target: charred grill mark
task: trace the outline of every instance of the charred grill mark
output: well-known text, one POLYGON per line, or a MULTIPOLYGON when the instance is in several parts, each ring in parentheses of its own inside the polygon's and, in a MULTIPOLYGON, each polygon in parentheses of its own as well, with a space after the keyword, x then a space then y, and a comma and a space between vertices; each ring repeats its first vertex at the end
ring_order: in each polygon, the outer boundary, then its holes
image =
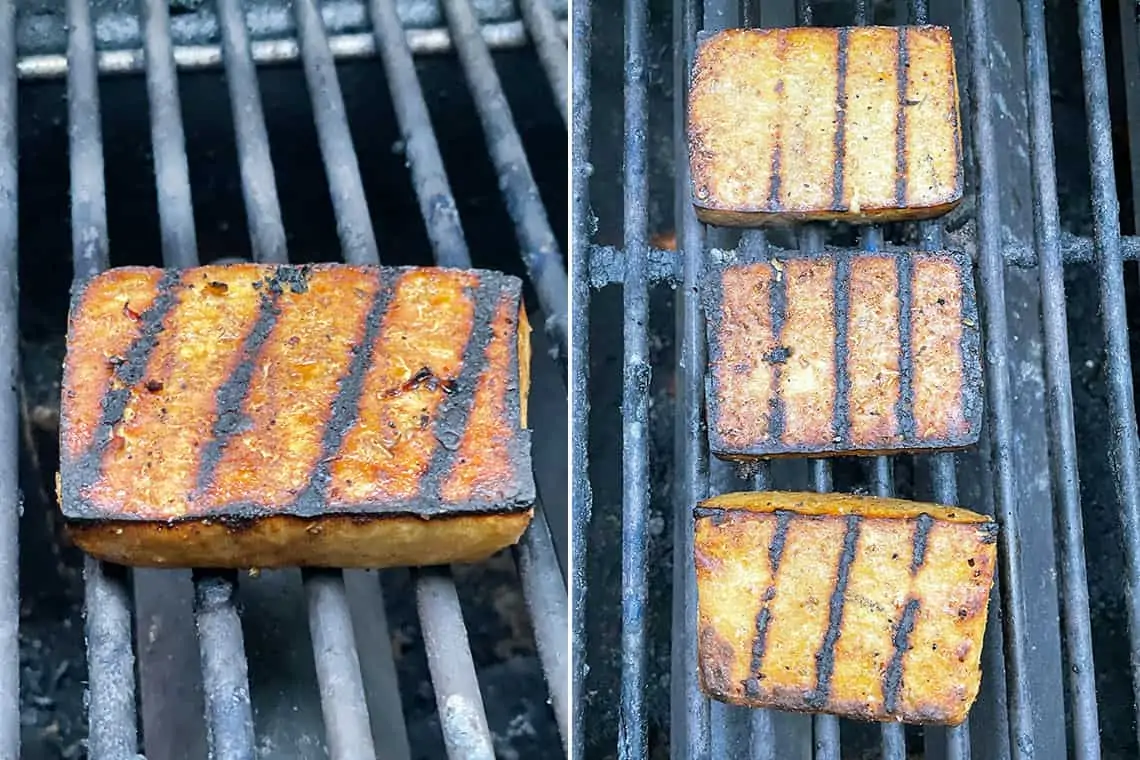
MULTIPOLYGON (((306 275, 299 274, 297 267, 282 266, 275 268, 273 276, 264 278, 268 286, 259 288, 260 305, 258 314, 244 340, 239 361, 231 375, 223 381, 216 394, 216 416, 209 439, 203 447, 196 482, 196 496, 202 496, 211 485, 227 444, 233 436, 245 430, 251 423, 244 412, 246 400, 257 361, 267 340, 273 331, 280 313, 278 302, 284 284, 291 283, 295 293, 307 292, 306 275)), ((225 283, 210 283, 210 288, 225 283)), ((229 291, 227 286, 221 292, 229 291)))
POLYGON ((893 640, 893 654, 883 676, 882 685, 884 701, 884 711, 889 715, 896 712, 901 693, 904 670, 904 658, 909 646, 909 640, 914 629, 921 602, 915 598, 910 598, 907 602, 900 620, 894 631, 893 640))
POLYGON ((75 468, 78 492, 70 495, 77 504, 82 490, 98 481, 102 473, 103 457, 113 437, 115 425, 121 421, 134 389, 143 381, 151 356, 158 344, 158 336, 164 329, 166 319, 177 304, 183 285, 182 274, 176 270, 165 270, 156 285, 157 294, 150 307, 137 316, 141 330, 120 361, 114 362, 112 379, 101 403, 101 415, 91 445, 75 468))
MULTIPOLYGON (((782 151, 781 138, 781 119, 777 118, 774 124, 773 151, 772 155, 769 194, 769 212, 779 212, 783 207, 780 199, 781 181, 781 155, 782 151)), ((786 30, 780 29, 775 31, 777 40, 776 49, 776 57, 782 67, 787 47, 786 30)), ((782 78, 777 81, 775 88, 775 92, 780 105, 780 111, 782 116, 782 105, 784 89, 784 82, 782 78)))
MULTIPOLYGON (((773 258, 771 281, 769 285, 770 313, 774 346, 783 347, 782 336, 787 310, 787 293, 782 270, 773 258)), ((770 398, 769 439, 777 444, 781 441, 785 428, 785 404, 782 393, 782 363, 772 363, 772 389, 770 398)))
POLYGON ((924 513, 919 515, 916 521, 912 542, 912 559, 910 571, 912 575, 916 575, 924 563, 929 533, 935 520, 929 515, 924 513))
POLYGON ((965 434, 971 436, 977 432, 980 422, 982 376, 981 378, 979 321, 976 297, 974 290, 972 264, 967 256, 955 255, 955 260, 958 268, 961 299, 961 317, 962 327, 959 348, 962 371, 961 394, 962 414, 965 434))
POLYGON ((764 594, 761 607, 756 619, 756 636, 753 643, 750 667, 751 677, 743 683, 746 694, 750 696, 758 696, 768 632, 771 623, 772 615, 770 604, 776 595, 777 577, 789 530, 795 513, 785 510, 776 510, 776 524, 768 549, 768 557, 771 576, 770 583, 764 594))
POLYGON ((899 309, 899 396, 896 407, 896 417, 899 435, 905 441, 913 440, 917 435, 917 427, 914 415, 914 402, 913 371, 914 367, 912 331, 913 285, 914 264, 911 255, 905 253, 898 256, 896 261, 899 309))
POLYGON ((436 443, 428 468, 421 482, 421 496, 428 500, 442 497, 442 486, 459 460, 461 444, 465 438, 469 420, 473 410, 478 382, 487 365, 485 350, 495 336, 493 330, 494 316, 501 297, 502 287, 498 278, 484 274, 478 285, 469 295, 474 304, 472 324, 463 353, 459 374, 452 392, 444 398, 438 408, 434 431, 436 443))
POLYGON ((769 564, 773 579, 779 568, 791 523, 796 513, 786 510, 776 510, 777 521, 773 536, 769 544, 768 552, 769 564))
POLYGON ((906 118, 909 58, 906 29, 899 27, 898 32, 897 81, 898 94, 896 109, 897 113, 896 136, 896 207, 905 208, 907 204, 907 185, 906 118))
POLYGON ((297 514, 318 514, 323 510, 331 477, 330 464, 338 453, 348 432, 357 421, 365 376, 372 363, 375 347, 382 329, 387 311, 396 290, 398 276, 380 269, 378 286, 365 320, 365 328, 360 344, 356 346, 348 371, 338 382, 338 390, 332 406, 332 414, 324 429, 320 457, 314 466, 307 486, 297 497, 293 511, 297 514))
POLYGON ((847 525, 842 552, 839 559, 836 575, 836 584, 830 600, 828 625, 822 645, 816 655, 816 682, 814 690, 806 696, 806 705, 812 709, 822 709, 827 703, 830 695, 831 679, 834 668, 835 649, 841 632, 844 605, 850 570, 856 555, 862 518, 856 515, 848 515, 846 521, 847 525))
POLYGON ((846 444, 850 442, 851 434, 850 405, 849 340, 848 332, 850 311, 850 294, 852 261, 848 254, 840 253, 836 259, 834 292, 835 296, 834 309, 835 351, 834 365, 836 378, 833 417, 833 436, 835 444, 846 444))
POLYGON ((847 96, 846 89, 849 29, 840 27, 837 36, 837 86, 836 123, 834 139, 834 165, 832 207, 837 210, 843 207, 847 96))

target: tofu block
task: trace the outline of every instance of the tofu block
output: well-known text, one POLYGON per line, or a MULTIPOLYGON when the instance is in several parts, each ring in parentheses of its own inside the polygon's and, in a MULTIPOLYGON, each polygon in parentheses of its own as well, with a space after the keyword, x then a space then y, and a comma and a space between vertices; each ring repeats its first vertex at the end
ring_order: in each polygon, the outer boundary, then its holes
POLYGON ((732 29, 701 38, 693 65, 688 106, 688 133, 693 200, 699 220, 716 226, 753 227, 772 223, 814 221, 878 222, 925 219, 945 214, 959 202, 964 191, 960 117, 954 53, 948 28, 932 26, 832 28, 732 29))
POLYGON ((979 330, 971 261, 957 252, 862 253, 829 251, 814 256, 748 260, 742 257, 709 269, 704 283, 709 357, 706 400, 711 452, 724 459, 743 461, 788 456, 872 455, 929 450, 960 449, 977 443, 982 423, 982 378, 979 330))
POLYGON ((996 558, 997 525, 988 517, 955 507, 837 494, 752 492, 723 495, 703 502, 695 510, 695 561, 698 597, 699 664, 701 688, 711 697, 730 704, 804 712, 822 712, 861 720, 954 725, 963 723, 979 691, 981 651, 996 558))
POLYGON ((63 383, 59 492, 62 511, 74 542, 94 557, 133 566, 256 567, 378 567, 476 561, 516 541, 530 520, 535 496, 526 419, 531 344, 519 279, 493 272, 429 268, 385 268, 339 265, 289 266, 238 264, 175 270, 130 267, 110 270, 89 281, 73 295, 63 383))

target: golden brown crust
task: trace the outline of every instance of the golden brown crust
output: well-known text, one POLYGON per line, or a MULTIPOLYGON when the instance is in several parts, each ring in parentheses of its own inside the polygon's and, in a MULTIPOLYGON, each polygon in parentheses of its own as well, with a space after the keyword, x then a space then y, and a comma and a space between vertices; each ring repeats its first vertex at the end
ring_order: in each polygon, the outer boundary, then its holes
POLYGON ((965 447, 976 443, 981 425, 980 347, 970 261, 963 255, 949 252, 858 253, 825 252, 811 257, 736 262, 712 268, 704 283, 709 346, 708 415, 711 451, 722 458, 741 460, 799 455, 870 454, 965 447))
POLYGON ((86 284, 73 305, 62 420, 61 504, 81 546, 96 556, 134 564, 378 566, 476 559, 517 540, 529 517, 533 493, 523 399, 528 384, 529 334, 517 279, 490 272, 424 268, 388 269, 334 265, 277 267, 252 265, 202 267, 181 272, 142 269, 112 270, 86 284), (142 313, 122 307, 125 302, 145 304, 142 313))
POLYGON ((892 500, 826 494, 740 493, 705 501, 696 510, 695 540, 699 627, 698 655, 702 688, 713 698, 743 706, 830 713, 860 719, 957 725, 965 719, 980 684, 980 652, 996 555, 996 526, 989 519, 966 510, 892 500))
POLYGON ((835 220, 869 222, 930 218, 947 212, 960 201, 963 185, 958 97, 952 42, 947 28, 929 26, 726 30, 702 39, 694 62, 689 100, 688 127, 693 201, 700 220, 722 226, 751 226, 780 221, 835 220))

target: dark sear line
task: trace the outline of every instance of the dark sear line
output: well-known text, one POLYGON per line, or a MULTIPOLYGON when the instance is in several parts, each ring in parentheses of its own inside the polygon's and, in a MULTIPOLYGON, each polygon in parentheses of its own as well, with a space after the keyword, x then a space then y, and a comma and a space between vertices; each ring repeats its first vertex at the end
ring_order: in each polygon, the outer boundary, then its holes
POLYGON ((461 446, 466 437, 468 422, 474 407, 478 383, 487 366, 486 350, 494 337, 493 324, 504 290, 500 276, 482 273, 478 285, 469 295, 474 305, 471 328, 462 356, 460 369, 452 392, 444 397, 437 409, 434 429, 435 447, 427 469, 421 481, 421 498, 431 501, 442 501, 442 488, 447 477, 459 463, 461 446))
MULTIPOLYGON (((781 352, 785 359, 789 353, 782 341, 782 337, 787 309, 787 294, 784 276, 774 256, 771 260, 772 271, 769 287, 769 306, 773 342, 776 350, 781 352)), ((772 362, 771 367, 771 394, 769 402, 769 439, 774 442, 779 442, 785 430, 785 415, 786 411, 781 388, 783 362, 772 362)))
POLYGON ((906 28, 900 27, 898 31, 898 51, 896 67, 898 97, 896 108, 897 113, 896 136, 896 207, 905 208, 907 204, 907 164, 906 135, 907 121, 906 117, 909 57, 906 28))
POLYGON ((934 521, 930 515, 923 513, 917 517, 912 542, 912 559, 910 571, 914 576, 924 564, 929 533, 933 525, 934 521))
POLYGON ((843 548, 837 567, 835 587, 829 603, 829 615, 828 626, 821 646, 816 655, 816 688, 806 696, 805 703, 809 708, 819 710, 826 706, 830 696, 831 680, 834 668, 835 649, 841 632, 843 613, 850 570, 856 556, 862 518, 857 515, 848 515, 843 548))
MULTIPOLYGON (((113 437, 114 426, 121 421, 134 389, 142 383, 151 357, 158 344, 158 336, 165 328, 165 321, 178 303, 184 285, 181 272, 177 270, 164 270, 156 285, 156 295, 149 308, 139 315, 140 331, 122 359, 114 365, 113 375, 101 403, 101 417, 88 450, 82 457, 75 470, 80 480, 78 484, 79 491, 97 482, 102 477, 103 457, 113 437)), ((130 306, 124 306, 125 313, 130 306)))
POLYGON ((756 697, 760 695, 760 681, 762 677, 763 660, 766 652, 766 640, 772 617, 770 605, 776 594, 777 577, 787 538, 795 513, 787 510, 776 510, 776 525, 768 549, 768 557, 771 576, 769 585, 762 598, 761 608, 756 617, 756 635, 753 642, 750 666, 751 677, 745 680, 742 685, 747 696, 756 697))
POLYGON ((286 265, 274 268, 273 273, 257 283, 260 301, 258 314, 243 341, 237 365, 219 387, 216 394, 216 415, 210 438, 203 447, 197 475, 194 498, 201 498, 212 484, 226 446, 233 436, 246 430, 250 423, 245 411, 246 399, 256 365, 265 344, 275 328, 280 312, 278 301, 284 285, 289 284, 295 293, 305 292, 307 285, 304 280, 306 270, 286 265))
MULTIPOLYGON (((781 107, 774 125, 775 133, 770 175, 769 198, 769 212, 779 212, 783 206, 780 198, 781 182, 781 140, 780 117, 782 117, 782 104, 784 88, 784 81, 780 78, 775 85, 775 90, 778 102, 781 107)), ((777 38, 777 50, 776 54, 779 64, 783 63, 787 47, 787 39, 785 30, 779 29, 775 31, 777 38)))
POLYGON ((292 512, 303 516, 321 514, 326 508, 328 487, 331 480, 330 464, 339 452, 347 433, 357 422, 365 378, 372 365, 375 348, 382 330, 387 312, 398 286, 400 274, 379 268, 378 273, 379 281, 372 303, 366 315, 363 336, 355 348, 348 370, 338 381, 338 390, 332 405, 332 413, 324 428, 320 455, 312 470, 308 484, 297 496, 292 512))
POLYGON ((851 436, 850 403, 849 344, 848 323, 850 312, 850 292, 852 263, 850 254, 843 252, 836 255, 834 294, 835 292, 834 311, 835 351, 834 362, 836 377, 833 416, 833 444, 849 444, 851 436))
POLYGON ((843 208, 844 190, 844 177, 846 126, 846 113, 847 103, 846 82, 848 59, 848 41, 849 29, 840 27, 837 34, 837 81, 836 126, 834 138, 834 168, 832 205, 834 209, 843 208))
POLYGON ((920 601, 916 598, 909 598, 906 604, 901 618, 895 627, 892 644, 893 648, 892 656, 883 676, 882 684, 885 713, 890 714, 896 712, 901 694, 904 666, 904 658, 909 646, 910 637, 913 632, 920 607, 920 601))
POLYGON ((914 414, 913 370, 914 366, 912 329, 913 293, 913 284, 914 264, 911 254, 904 253, 896 256, 896 268, 898 288, 899 316, 899 395, 896 405, 896 422, 898 435, 905 441, 913 440, 918 434, 914 414))

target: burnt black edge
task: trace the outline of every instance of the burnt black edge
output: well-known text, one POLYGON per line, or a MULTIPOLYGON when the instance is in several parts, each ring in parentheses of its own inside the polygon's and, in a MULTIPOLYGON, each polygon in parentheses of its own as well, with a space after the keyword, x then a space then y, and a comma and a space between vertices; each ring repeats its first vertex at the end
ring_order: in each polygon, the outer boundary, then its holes
POLYGON ((835 395, 833 413, 833 439, 837 444, 850 444, 850 387, 849 360, 850 352, 849 339, 850 287, 852 274, 852 255, 840 252, 835 258, 834 299, 833 303, 835 340, 834 349, 835 383, 835 395))
MULTIPOLYGON (((88 449, 77 459, 61 467, 61 496, 64 504, 79 504, 84 490, 97 482, 102 476, 104 454, 113 436, 114 425, 120 421, 130 399, 132 391, 144 378, 151 356, 158 344, 158 336, 165 328, 165 321, 178 304, 184 282, 181 271, 165 269, 155 285, 156 295, 149 308, 139 315, 140 332, 127 350, 122 362, 113 369, 112 378, 101 401, 101 416, 88 449), (110 387, 116 381, 121 384, 121 388, 110 387)), ((99 278, 91 278, 80 288, 76 288, 72 319, 79 315, 78 307, 88 287, 99 278)))
POLYGON ((505 516, 525 513, 533 508, 534 500, 515 499, 492 503, 472 501, 446 504, 419 498, 402 500, 395 502, 368 502, 323 509, 317 513, 301 513, 294 510, 277 509, 253 502, 237 502, 221 505, 204 512, 170 518, 162 518, 134 513, 116 513, 112 516, 88 500, 82 499, 69 505, 64 517, 68 525, 80 529, 108 526, 150 525, 159 528, 172 528, 185 524, 218 523, 234 529, 248 529, 258 522, 270 518, 284 518, 307 522, 320 518, 345 518, 360 522, 401 518, 414 518, 428 521, 470 516, 505 516))
POLYGON ((912 558, 910 570, 912 576, 916 574, 923 565, 925 560, 929 533, 934 523, 934 518, 925 512, 917 517, 912 539, 912 558))
MULTIPOLYGON (((525 311, 521 281, 499 277, 500 297, 508 299, 511 310, 511 320, 515 327, 513 340, 508 340, 510 356, 508 369, 509 377, 504 400, 505 414, 511 434, 510 440, 505 443, 509 461, 514 467, 514 484, 517 488, 516 499, 531 504, 537 499, 537 487, 534 479, 531 452, 530 419, 525 426, 522 417, 522 402, 524 392, 529 396, 529 386, 524 389, 520 383, 522 358, 519 351, 519 338, 522 328, 520 313, 525 311), (518 391, 512 393, 512 386, 518 391)), ((533 373, 528 367, 528 377, 533 383, 533 373)), ((528 335, 528 343, 533 344, 528 335)))
POLYGON ((899 27, 897 32, 898 36, 898 47, 896 65, 897 91, 896 160, 896 207, 906 208, 907 192, 906 117, 909 58, 907 44, 907 36, 905 27, 899 27))
POLYGON ((843 547, 837 566, 835 587, 829 603, 829 617, 828 626, 821 646, 816 655, 816 682, 814 690, 805 699, 806 704, 813 709, 820 709, 826 706, 830 696, 831 679, 834 668, 835 649, 840 635, 847 587, 850 570, 856 556, 862 518, 856 515, 848 515, 846 520, 847 524, 843 547))
POLYGON ((720 428, 720 378, 718 372, 713 369, 723 356, 723 344, 719 333, 723 323, 723 292, 726 267, 706 267, 701 295, 701 299, 706 318, 706 339, 708 354, 706 360, 705 391, 706 417, 710 446, 715 447, 723 444, 720 428))
POLYGON ((999 527, 996 522, 991 521, 978 524, 978 529, 981 534, 980 541, 984 544, 996 544, 998 537, 999 527))
MULTIPOLYGON (((787 298, 786 277, 782 269, 778 269, 773 256, 769 296, 770 319, 772 330, 772 339, 775 346, 782 346, 783 330, 785 325, 787 308, 787 298)), ((786 425, 786 408, 782 393, 782 364, 772 363, 772 386, 771 391, 768 441, 775 443, 781 441, 786 425)))
POLYGON ((882 684, 884 703, 884 710, 888 715, 896 713, 901 692, 904 667, 903 661, 909 646, 909 640, 915 626, 921 602, 916 598, 909 598, 893 635, 893 651, 891 659, 883 675, 882 684))
POLYGON ((962 409, 969 436, 976 438, 980 432, 984 401, 984 378, 981 362, 981 349, 980 324, 974 277, 974 270, 970 257, 955 251, 947 255, 957 264, 960 273, 962 318, 961 349, 960 353, 963 371, 962 394, 962 409))
POLYGON ((844 168, 846 144, 846 114, 847 100, 846 83, 848 60, 848 46, 849 28, 838 28, 837 33, 837 79, 836 124, 834 139, 834 165, 832 207, 836 209, 843 209, 844 189, 844 168))
POLYGON ((275 267, 272 273, 258 282, 259 311, 241 346, 237 365, 218 388, 215 400, 215 419, 211 429, 211 436, 203 447, 196 479, 196 497, 203 495, 212 483, 226 446, 232 437, 247 427, 250 421, 245 413, 245 403, 257 361, 280 316, 279 298, 284 284, 288 284, 297 276, 301 277, 293 287, 300 292, 307 290, 308 268, 288 265, 275 267))
POLYGON ((388 309, 394 297, 397 286, 403 275, 381 269, 378 274, 377 288, 365 317, 363 334, 359 343, 355 346, 348 370, 338 381, 338 389, 332 405, 332 412, 324 428, 320 455, 312 470, 306 486, 297 496, 292 509, 297 513, 319 514, 326 509, 328 484, 331 480, 330 462, 339 451, 348 432, 357 422, 364 381, 370 367, 376 344, 380 336, 388 309))
MULTIPOLYGON (((951 104, 949 118, 955 138, 954 143, 956 162, 955 190, 954 194, 957 199, 961 198, 964 192, 964 159, 963 142, 964 138, 960 115, 960 102, 957 75, 957 63, 952 41, 950 43, 950 73, 948 85, 951 93, 951 104)), ((949 38, 949 29, 947 33, 949 38)))
POLYGON ((474 407, 479 380, 488 365, 486 351, 495 337, 493 329, 495 315, 500 305, 499 283, 488 278, 480 280, 468 294, 474 306, 471 329, 468 334, 454 391, 444 397, 436 410, 433 431, 436 442, 428 467, 420 482, 421 498, 442 500, 441 491, 445 480, 462 461, 462 445, 466 437, 469 420, 474 407))
POLYGON ((913 367, 913 338, 912 334, 913 288, 914 258, 910 255, 902 255, 896 258, 896 271, 898 286, 899 320, 899 397, 896 403, 896 423, 898 432, 903 442, 909 442, 917 438, 917 428, 914 416, 913 367))

